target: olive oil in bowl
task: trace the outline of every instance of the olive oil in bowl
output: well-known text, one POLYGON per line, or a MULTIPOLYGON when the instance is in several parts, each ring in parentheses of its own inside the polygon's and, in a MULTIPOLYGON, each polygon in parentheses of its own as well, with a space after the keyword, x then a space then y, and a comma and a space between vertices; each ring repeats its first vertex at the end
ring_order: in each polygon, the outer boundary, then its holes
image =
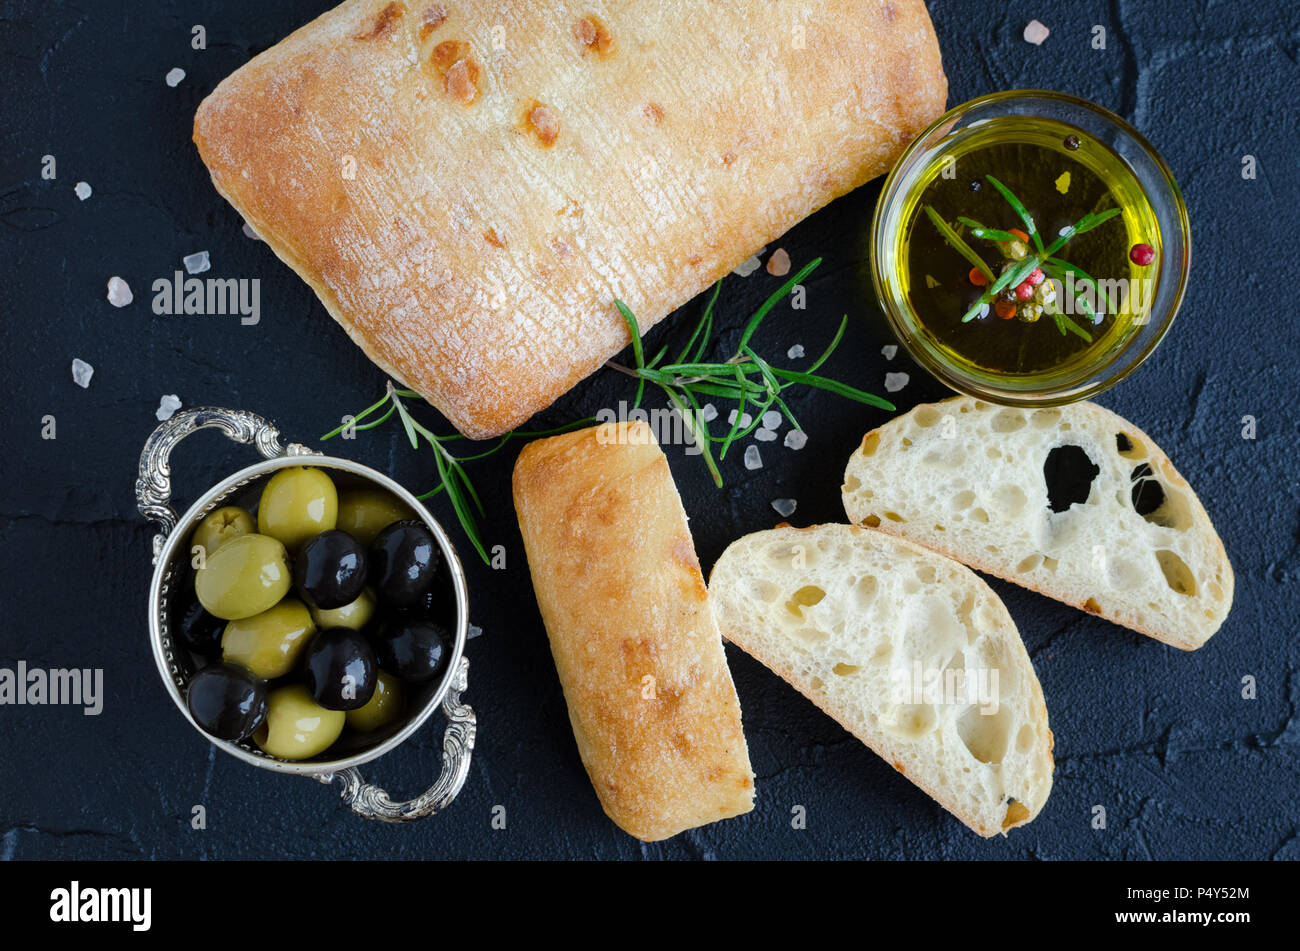
MULTIPOLYGON (((1186 217, 1171 177, 1153 202, 1150 174, 1129 159, 1133 148, 1096 127, 1097 114, 1121 122, 1084 103, 1093 122, 1074 122, 1047 109, 1011 109, 963 123, 951 112, 911 147, 889 178, 877 214, 872 259, 877 288, 895 329, 914 357, 955 389, 1005 403, 1063 402, 1096 392, 1134 367, 1164 334, 1181 299, 1187 260, 1186 217), (1176 215, 1168 215, 1170 190, 1176 215)), ((1071 106, 1079 101, 1050 94, 1013 94, 1058 99, 1071 106)), ((1014 96, 1005 94, 968 105, 994 102, 1014 96)))

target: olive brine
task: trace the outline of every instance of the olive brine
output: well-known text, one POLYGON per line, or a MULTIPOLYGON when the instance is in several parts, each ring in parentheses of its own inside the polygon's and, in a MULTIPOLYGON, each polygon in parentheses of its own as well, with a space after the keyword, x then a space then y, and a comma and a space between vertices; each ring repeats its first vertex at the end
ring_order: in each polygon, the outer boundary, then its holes
POLYGON ((186 702, 194 721, 211 736, 232 742, 253 741, 264 753, 287 760, 303 760, 326 752, 348 729, 363 735, 380 730, 402 717, 405 690, 426 686, 445 672, 453 643, 446 590, 449 579, 438 543, 426 525, 397 497, 374 487, 339 491, 326 471, 309 466, 279 470, 264 485, 255 516, 236 505, 220 508, 207 515, 191 535, 195 597, 173 615, 177 639, 202 665, 187 685, 186 702))

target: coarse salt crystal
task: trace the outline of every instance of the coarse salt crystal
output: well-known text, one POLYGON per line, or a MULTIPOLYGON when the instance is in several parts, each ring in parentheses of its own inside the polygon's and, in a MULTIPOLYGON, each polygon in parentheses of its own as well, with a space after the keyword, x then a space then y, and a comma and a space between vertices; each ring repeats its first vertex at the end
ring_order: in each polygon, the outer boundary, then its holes
POLYGON ((896 356, 898 348, 897 345, 891 345, 893 344, 883 346, 881 352, 884 357, 888 360, 892 360, 896 356))
POLYGON ((260 236, 257 233, 247 222, 244 222, 242 226, 242 231, 245 236, 253 240, 261 240, 260 236))
POLYGON ((95 369, 88 363, 78 358, 74 358, 71 365, 71 372, 74 383, 84 389, 88 388, 95 369))
POLYGON ((785 447, 795 450, 800 450, 807 444, 807 435, 801 430, 793 429, 787 432, 783 443, 785 447))
POLYGON ((794 499, 786 498, 773 500, 771 504, 774 510, 783 517, 788 518, 795 512, 798 502, 794 499))
POLYGON ((166 73, 165 80, 166 84, 170 87, 175 87, 186 77, 186 72, 182 69, 178 67, 174 67, 166 73))
POLYGON ((467 634, 467 639, 472 639, 478 637, 483 633, 483 629, 479 626, 470 624, 472 625, 468 625, 467 634))
POLYGON ((754 433, 754 438, 758 441, 766 442, 773 441, 777 438, 777 432, 768 428, 759 428, 754 433))
POLYGON ((904 388, 908 383, 910 378, 907 373, 897 372, 899 373, 887 373, 885 379, 885 388, 887 392, 896 392, 904 388))
POLYGON ((123 279, 117 276, 113 276, 109 280, 107 286, 107 298, 110 304, 116 307, 125 307, 133 301, 133 295, 129 286, 123 279))
POLYGON ((159 421, 164 421, 170 419, 177 410, 181 408, 182 404, 178 396, 174 394, 162 396, 155 415, 159 421))
POLYGON ((745 278, 749 276, 757 270, 761 266, 761 262, 756 254, 743 262, 732 272, 740 277, 745 278))
POLYGON ((989 303, 985 302, 980 305, 978 312, 977 310, 976 316, 981 319, 988 316, 990 309, 989 303))
POLYGON ((74 188, 74 192, 81 201, 87 200, 93 193, 92 187, 87 183, 83 181, 78 181, 74 188))
POLYGON ((756 470, 761 469, 763 465, 760 453, 758 447, 751 444, 746 449, 743 458, 744 467, 748 470, 756 470))
POLYGON ((208 251, 201 251, 186 256, 182 259, 187 272, 192 275, 207 272, 210 268, 210 259, 208 251))
POLYGON ((767 272, 774 276, 784 276, 789 273, 791 266, 790 258, 787 252, 782 248, 778 248, 769 258, 766 267, 767 272))
POLYGON ((1024 30, 1023 37, 1025 41, 1035 45, 1041 45, 1049 35, 1050 31, 1045 25, 1036 19, 1032 19, 1026 26, 1024 30))
POLYGON ((788 359, 799 359, 805 357, 805 348, 800 344, 794 344, 787 352, 788 359))
POLYGON ((775 430, 779 428, 782 417, 780 412, 773 410, 764 413, 762 419, 762 426, 770 430, 775 430))
MULTIPOLYGON (((746 413, 741 415, 739 425, 742 429, 750 426, 752 422, 752 418, 750 414, 746 413)), ((737 410, 732 409, 727 420, 729 425, 735 425, 737 421, 737 410)))
POLYGON ((718 414, 717 408, 711 403, 705 403, 701 409, 701 416, 705 422, 709 422, 717 418, 718 414))

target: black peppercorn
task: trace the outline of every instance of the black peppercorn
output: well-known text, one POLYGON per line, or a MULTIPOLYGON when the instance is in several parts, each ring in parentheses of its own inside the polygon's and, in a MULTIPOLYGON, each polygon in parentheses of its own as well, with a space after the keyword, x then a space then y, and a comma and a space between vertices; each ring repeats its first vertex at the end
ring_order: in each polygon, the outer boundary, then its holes
POLYGON ((969 187, 972 192, 979 192, 982 187, 982 183, 977 180, 973 180, 969 182, 969 187))
POLYGON ((1064 140, 1064 144, 1067 149, 1073 151, 1079 149, 1081 142, 1077 135, 1069 134, 1064 140))

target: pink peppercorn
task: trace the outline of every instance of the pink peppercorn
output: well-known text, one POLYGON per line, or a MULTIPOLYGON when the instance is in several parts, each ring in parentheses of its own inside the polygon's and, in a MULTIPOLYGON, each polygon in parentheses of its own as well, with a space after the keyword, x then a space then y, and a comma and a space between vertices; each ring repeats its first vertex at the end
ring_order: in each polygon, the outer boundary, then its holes
POLYGON ((1035 268, 1028 276, 1027 281, 1031 286, 1036 286, 1042 283, 1045 278, 1044 273, 1041 268, 1035 268))
POLYGON ((1136 265, 1144 267, 1149 265, 1155 260, 1155 252, 1153 247, 1145 243, 1134 244, 1130 251, 1130 258, 1136 265))
POLYGON ((1027 301, 1033 296, 1034 292, 1033 287, 1027 279, 1016 287, 1016 297, 1022 301, 1027 301))

